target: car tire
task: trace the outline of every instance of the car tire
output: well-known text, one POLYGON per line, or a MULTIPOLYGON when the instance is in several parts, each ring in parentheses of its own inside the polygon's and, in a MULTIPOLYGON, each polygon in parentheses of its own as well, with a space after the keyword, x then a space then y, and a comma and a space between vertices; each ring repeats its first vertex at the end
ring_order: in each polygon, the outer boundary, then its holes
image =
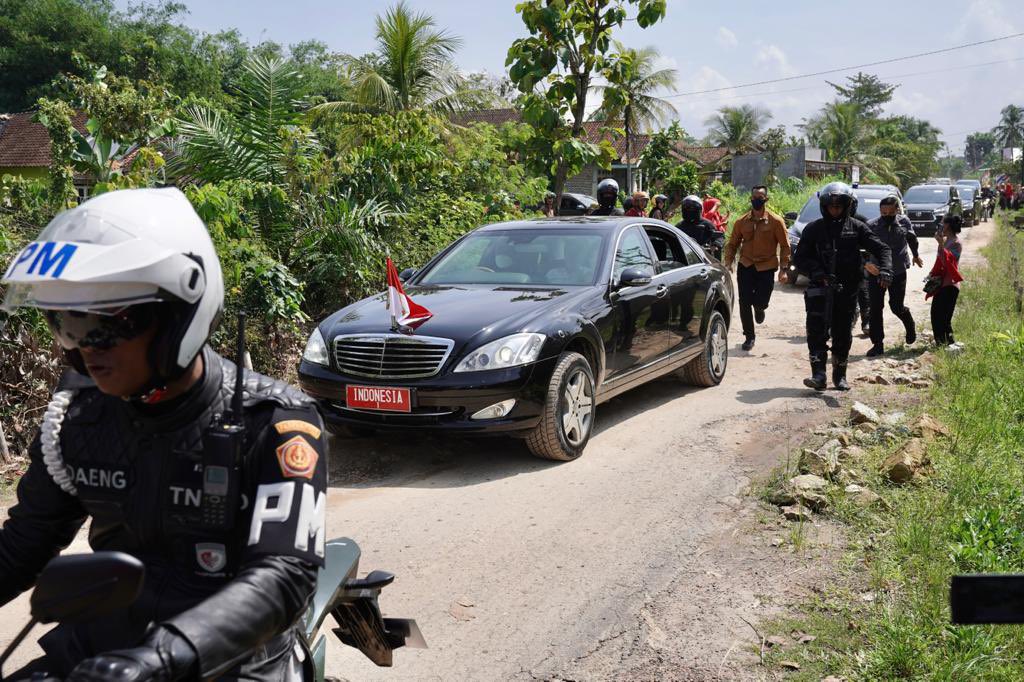
POLYGON ((583 355, 573 352, 566 352, 560 356, 549 382, 541 421, 527 436, 526 443, 532 454, 543 459, 562 461, 570 461, 580 457, 592 434, 595 411, 595 382, 592 367, 583 355), (566 426, 567 420, 570 425, 567 433, 566 426))
POLYGON ((728 327, 723 316, 717 310, 712 312, 707 325, 707 329, 701 354, 678 371, 680 378, 687 383, 695 386, 708 387, 718 385, 724 377, 727 368, 728 354, 728 327))
POLYGON ((376 433, 374 429, 368 427, 347 425, 334 423, 325 423, 327 431, 334 437, 344 439, 372 437, 376 433))

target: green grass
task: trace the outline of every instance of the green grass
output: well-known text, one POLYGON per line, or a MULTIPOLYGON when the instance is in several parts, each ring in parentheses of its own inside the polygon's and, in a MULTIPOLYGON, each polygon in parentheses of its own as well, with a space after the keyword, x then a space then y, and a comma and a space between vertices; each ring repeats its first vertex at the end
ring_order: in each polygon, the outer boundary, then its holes
POLYGON ((948 591, 952 574, 976 572, 1024 572, 1024 332, 1018 296, 1024 250, 1024 235, 1017 235, 1003 222, 988 252, 989 268, 968 271, 954 322, 957 338, 966 344, 966 351, 956 356, 940 353, 936 361, 937 379, 923 408, 949 424, 954 437, 931 446, 934 474, 922 483, 904 488, 887 487, 878 473, 878 463, 895 445, 880 445, 869 450, 869 461, 862 469, 868 486, 884 495, 887 507, 869 512, 838 502, 831 513, 849 525, 850 551, 836 580, 814 601, 803 605, 800 617, 770 624, 772 633, 798 629, 819 637, 812 643, 768 658, 798 660, 802 667, 791 679, 818 680, 831 673, 853 680, 919 679, 924 680, 1024 680, 1024 626, 952 626, 949 622, 948 591), (877 595, 871 603, 860 598, 868 590, 877 595))

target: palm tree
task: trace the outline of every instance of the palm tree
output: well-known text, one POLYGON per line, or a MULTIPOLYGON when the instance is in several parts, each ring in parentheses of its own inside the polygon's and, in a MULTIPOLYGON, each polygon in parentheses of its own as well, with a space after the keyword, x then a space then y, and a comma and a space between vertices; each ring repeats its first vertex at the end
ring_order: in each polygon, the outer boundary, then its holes
POLYGON ((1010 104, 1002 109, 999 124, 991 130, 996 137, 996 141, 1004 147, 1019 147, 1024 146, 1024 115, 1024 109, 1016 105, 1010 104))
POLYGON ((300 98, 302 85, 299 73, 290 62, 274 57, 249 56, 243 65, 243 76, 234 86, 240 105, 234 114, 200 105, 186 106, 177 124, 181 154, 174 161, 172 171, 189 174, 198 179, 211 182, 233 179, 249 179, 283 185, 288 174, 289 155, 310 153, 318 147, 315 137, 300 130, 304 105, 300 98), (286 144, 283 135, 290 134, 296 136, 286 144))
POLYGON ((719 109, 718 113, 708 118, 705 123, 708 127, 708 138, 713 145, 725 147, 733 154, 745 152, 758 148, 757 142, 765 125, 771 120, 772 114, 766 110, 752 105, 742 105, 737 107, 726 106, 719 109))
POLYGON ((639 49, 626 48, 617 42, 618 53, 613 68, 608 71, 612 84, 607 86, 595 86, 595 90, 603 93, 602 105, 595 118, 613 121, 621 120, 624 126, 628 192, 633 190, 632 167, 630 162, 631 138, 634 131, 649 130, 677 115, 674 105, 652 94, 660 89, 671 89, 675 88, 677 71, 671 68, 655 69, 655 63, 660 54, 656 48, 650 47, 639 49))
POLYGON ((348 71, 352 95, 347 101, 327 102, 315 108, 326 110, 390 112, 415 109, 429 109, 446 113, 458 109, 464 102, 472 98, 479 102, 480 89, 469 84, 455 68, 452 58, 462 43, 461 39, 435 27, 434 18, 424 13, 413 14, 403 0, 376 18, 377 52, 360 57, 344 55, 344 63, 348 71))

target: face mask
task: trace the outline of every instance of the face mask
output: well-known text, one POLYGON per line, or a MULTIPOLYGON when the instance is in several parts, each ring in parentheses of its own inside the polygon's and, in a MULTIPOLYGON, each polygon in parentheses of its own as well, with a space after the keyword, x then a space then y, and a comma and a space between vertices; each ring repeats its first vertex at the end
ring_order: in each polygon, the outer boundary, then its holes
POLYGON ((688 208, 690 207, 682 209, 682 214, 685 219, 689 221, 695 221, 700 217, 701 213, 700 209, 688 208))
POLYGON ((767 199, 761 198, 751 198, 751 204, 754 209, 757 210, 763 209, 767 202, 767 199))

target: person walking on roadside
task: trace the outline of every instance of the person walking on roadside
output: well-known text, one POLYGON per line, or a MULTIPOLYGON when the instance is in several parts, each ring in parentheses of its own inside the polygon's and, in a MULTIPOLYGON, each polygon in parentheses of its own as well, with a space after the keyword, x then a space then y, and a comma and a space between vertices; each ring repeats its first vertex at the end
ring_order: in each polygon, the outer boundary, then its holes
POLYGON ((633 217, 647 217, 646 206, 649 199, 647 192, 641 191, 635 191, 632 196, 632 206, 626 211, 625 215, 633 217))
POLYGON ((702 216, 703 207, 700 198, 695 195, 689 195, 683 199, 680 207, 682 219, 675 225, 706 251, 717 258, 721 257, 724 238, 724 233, 718 231, 714 224, 702 216))
POLYGON ((890 310, 904 323, 907 346, 916 342, 915 324, 911 311, 904 304, 908 269, 912 263, 918 267, 924 267, 918 252, 918 241, 911 222, 906 216, 897 215, 899 199, 894 193, 882 198, 880 205, 880 216, 868 223, 875 235, 890 247, 892 262, 892 279, 888 289, 883 289, 878 280, 879 268, 873 257, 865 266, 869 276, 868 283, 870 303, 870 335, 872 346, 867 353, 867 357, 881 356, 884 352, 884 329, 883 316, 886 294, 888 293, 890 310))
POLYGON ((1009 210, 1012 206, 1014 194, 1013 186, 1010 182, 1006 182, 1003 186, 1002 190, 1002 194, 1000 202, 1000 208, 1004 210, 1009 210))
POLYGON ((962 217, 950 214, 943 219, 942 229, 936 234, 938 249, 935 262, 925 286, 926 298, 931 298, 931 319, 935 344, 957 350, 962 347, 955 342, 951 323, 960 291, 960 283, 963 279, 958 266, 963 247, 958 236, 962 228, 962 217))
POLYGON ((791 251, 784 219, 767 209, 768 191, 765 185, 754 186, 751 195, 751 210, 736 220, 726 246, 723 261, 726 268, 730 269, 738 252, 737 281, 741 322, 745 340, 741 348, 747 352, 753 348, 755 341, 754 322, 763 323, 773 290, 776 270, 779 283, 786 282, 791 251))
POLYGON ((811 222, 804 229, 793 260, 799 271, 808 273, 811 284, 805 293, 807 341, 812 374, 803 384, 820 392, 826 388, 826 367, 831 337, 833 384, 837 390, 850 390, 846 377, 857 291, 863 271, 861 250, 867 250, 877 262, 879 286, 887 288, 892 276, 891 250, 866 224, 853 218, 854 192, 847 183, 835 182, 825 186, 818 194, 822 218, 811 222))

